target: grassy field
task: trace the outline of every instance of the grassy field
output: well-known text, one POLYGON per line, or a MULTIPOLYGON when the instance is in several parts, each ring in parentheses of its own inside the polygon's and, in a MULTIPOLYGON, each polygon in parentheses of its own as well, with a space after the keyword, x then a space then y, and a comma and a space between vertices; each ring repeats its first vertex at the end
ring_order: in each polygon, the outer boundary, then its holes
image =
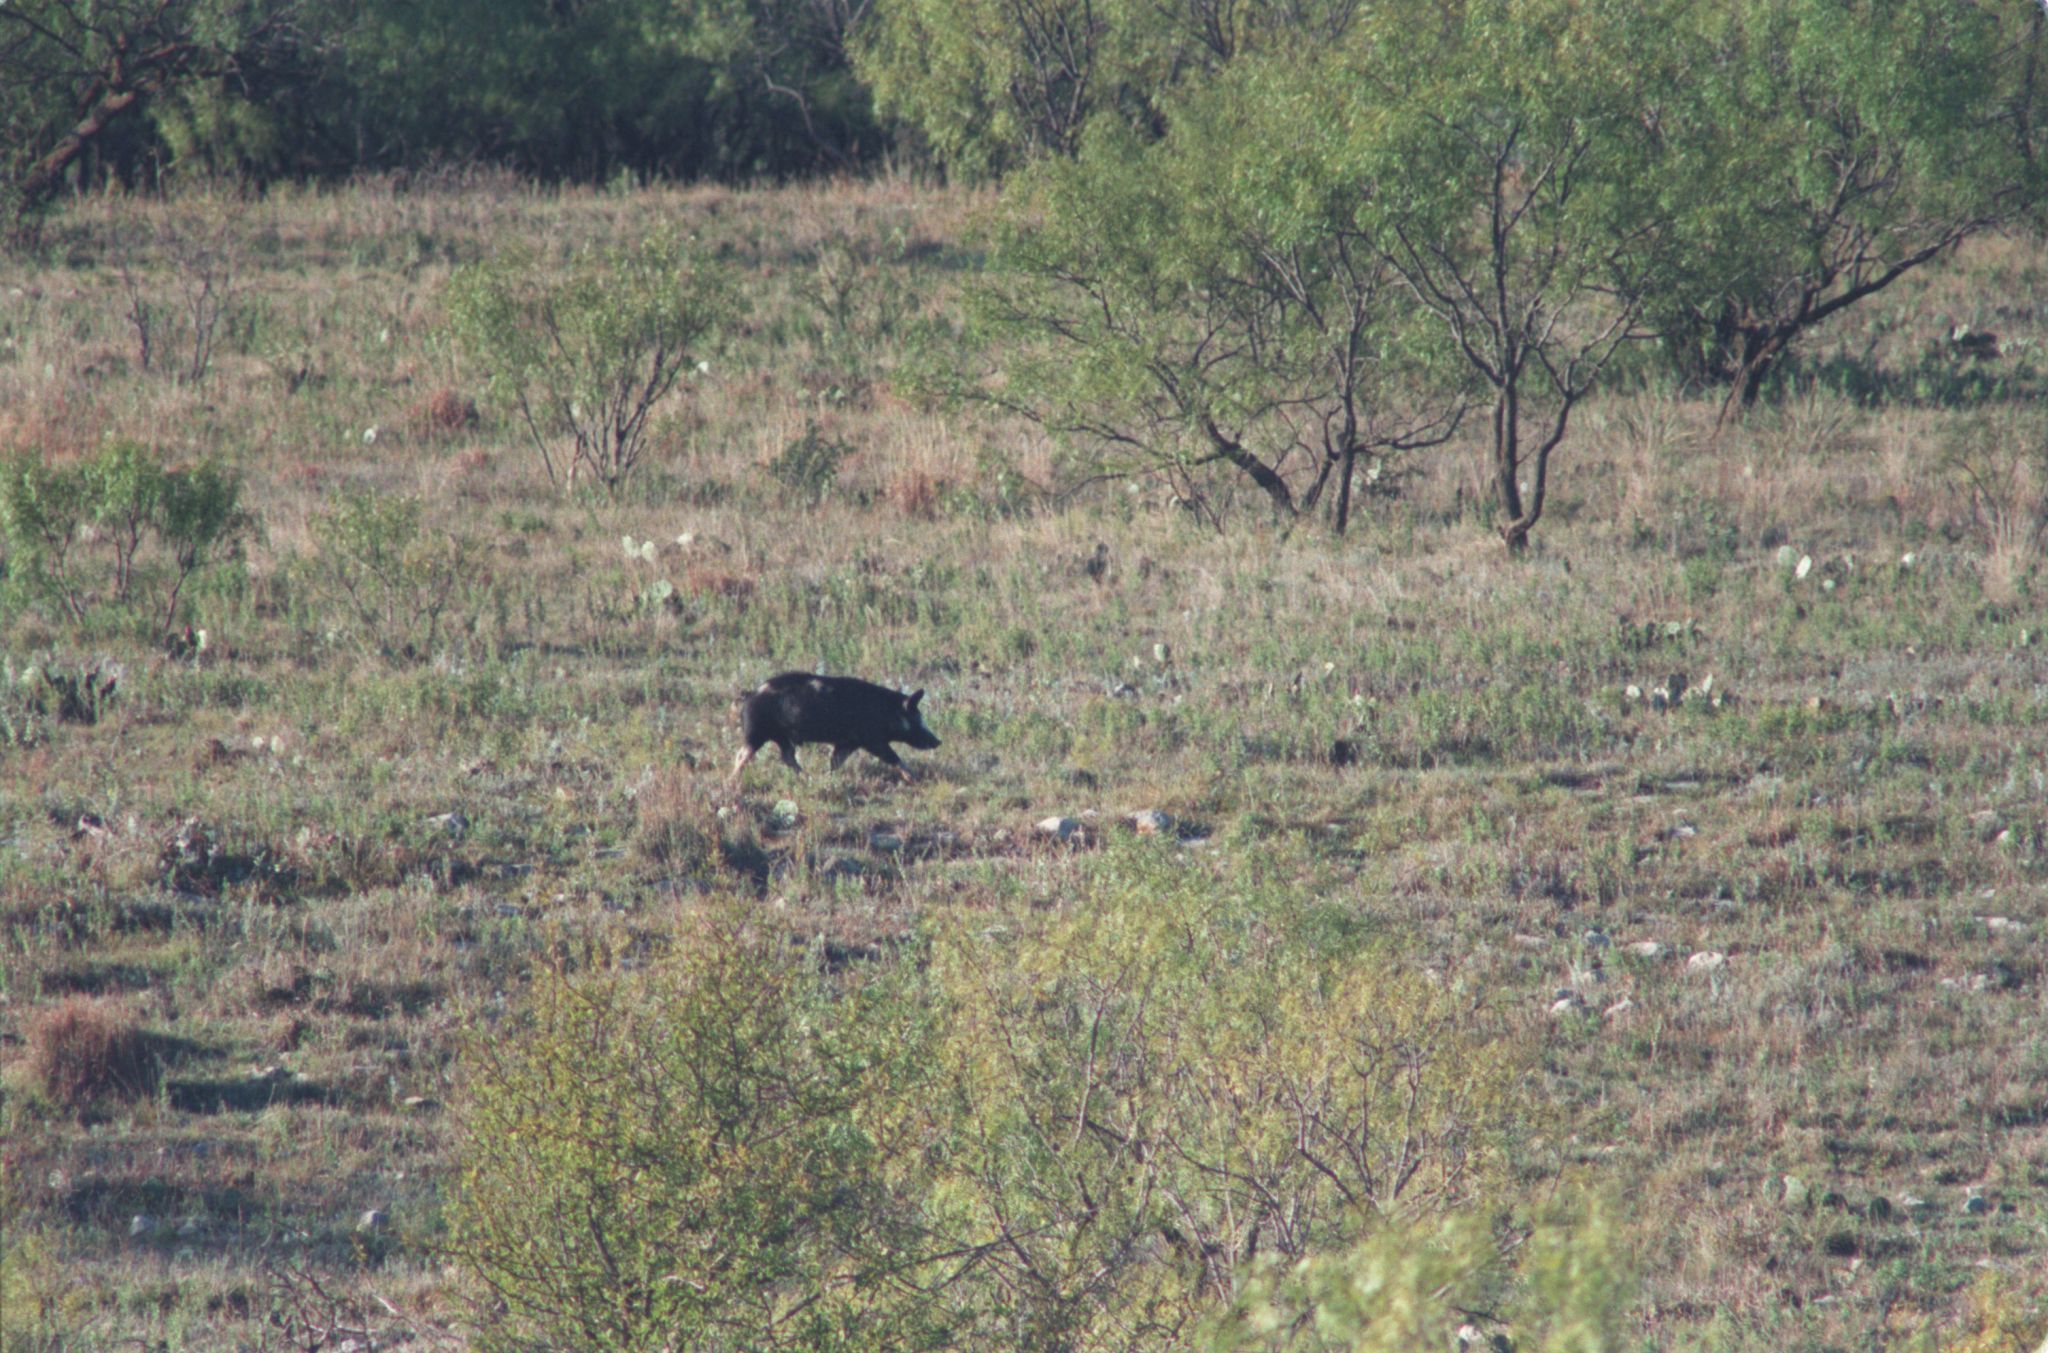
POLYGON ((1642 1267, 1630 1326, 1642 1348, 1865 1350, 1968 1335, 1988 1300, 2038 1341, 2048 1283, 2048 612, 2040 593, 2048 434, 2039 402, 2048 252, 2000 240, 1867 305, 1806 358, 1804 382, 1714 438, 1715 401, 1644 388, 1596 401, 1561 456, 1552 511, 1521 560, 1487 532, 1477 443, 1433 452, 1343 538, 1273 531, 1247 508, 1223 535, 1192 523, 1144 480, 1062 492, 1085 468, 1023 426, 921 408, 892 378, 916 319, 944 313, 981 263, 966 229, 981 200, 892 182, 778 190, 550 194, 480 177, 261 199, 89 200, 52 219, 35 247, 0 259, 0 450, 75 459, 116 436, 238 467, 255 525, 242 563, 194 583, 191 642, 165 644, 155 606, 89 598, 82 619, 27 606, 0 617, 0 1155, 7 1349, 331 1347, 352 1333, 460 1344, 469 1314, 460 1277, 438 1254, 463 1030, 517 999, 538 963, 654 945, 707 896, 731 896, 855 956, 940 918, 969 917, 1066 906, 1089 859, 1127 848, 1129 813, 1170 813, 1182 854, 1228 889, 1253 874, 1342 909, 1400 965, 1479 993, 1507 1033, 1535 1045, 1512 1174, 1524 1193, 1608 1192, 1642 1267), (648 462, 615 499, 555 493, 446 333, 440 297, 452 269, 514 238, 550 250, 677 221, 741 274, 750 317, 661 410, 648 462), (866 759, 796 779, 766 757, 730 792, 734 700, 773 671, 812 667, 922 688, 941 747, 903 785, 866 759), (143 1031, 134 1083, 66 1102, 48 1075, 59 1010, 143 1031), (419 516, 387 522, 388 568, 333 526, 343 505, 409 501, 419 516), (37 680, 119 668, 113 697, 69 712, 37 680), (2004 355, 1975 361, 1944 342, 1956 324, 1998 331, 2004 355), (1082 823, 1064 844, 1034 826, 1054 814, 1082 823))

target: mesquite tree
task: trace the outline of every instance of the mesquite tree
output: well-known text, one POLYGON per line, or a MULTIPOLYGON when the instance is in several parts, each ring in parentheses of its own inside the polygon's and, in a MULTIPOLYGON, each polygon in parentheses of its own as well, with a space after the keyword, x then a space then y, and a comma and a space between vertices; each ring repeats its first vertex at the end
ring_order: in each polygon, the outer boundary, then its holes
POLYGON ((2006 227, 2039 211, 2043 201, 2042 114, 2048 91, 2048 22, 2040 5, 2009 0, 1748 0, 1741 4, 1696 5, 1666 31, 1665 50, 1686 50, 1689 78, 1663 103, 1665 152, 1687 165, 1690 189, 1681 215, 1686 273, 1658 308, 1682 375, 1729 387, 1721 418, 1754 402, 1773 370, 1802 334, 1980 234, 2006 227))
POLYGON ((298 0, 13 0, 0 6, 0 204, 18 217, 57 193, 71 168, 134 122, 152 98, 191 83, 220 79, 266 52, 273 53, 295 42, 298 0))
POLYGON ((1327 509, 1332 529, 1342 533, 1351 519, 1362 463, 1371 476, 1396 454, 1444 441, 1465 411, 1464 393, 1423 340, 1387 260, 1376 189, 1346 169, 1329 144, 1345 132, 1329 101, 1302 86, 1286 62, 1243 62, 1205 92, 1174 107, 1174 134, 1154 145, 1121 131, 1101 131, 1075 160, 1042 164, 1012 191, 1001 261, 1010 266, 982 296, 1003 356, 979 394, 1089 448, 1110 473, 1158 473, 1184 506, 1218 525, 1238 486, 1249 485, 1289 523, 1327 509))

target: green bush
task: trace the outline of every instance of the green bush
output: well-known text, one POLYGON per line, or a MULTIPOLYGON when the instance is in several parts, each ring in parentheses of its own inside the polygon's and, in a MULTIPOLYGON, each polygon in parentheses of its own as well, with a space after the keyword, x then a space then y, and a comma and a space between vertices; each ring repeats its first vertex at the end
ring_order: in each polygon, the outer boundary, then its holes
POLYGON ((469 1045, 470 1088, 457 1120, 464 1161, 451 1204, 449 1249, 501 1303, 480 1331, 485 1348, 712 1349, 875 1347, 913 1343, 914 1307, 901 1306, 883 1280, 907 1238, 895 1186, 907 1165, 896 1100, 920 1082, 921 1019, 886 974, 854 973, 829 984, 819 976, 819 956, 735 911, 698 916, 675 936, 675 953, 634 974, 614 970, 541 976, 515 1025, 480 1029, 469 1045))
POLYGON ((231 562, 253 519, 240 507, 240 477, 210 462, 170 469, 160 454, 126 440, 109 442, 95 455, 70 465, 55 465, 36 453, 19 454, 0 468, 0 536, 7 554, 7 590, 13 601, 82 623, 100 604, 110 604, 168 628, 175 622, 191 581, 206 570, 231 562))
POLYGON ((1122 1347, 1192 1325, 1262 1256, 1296 1259, 1351 1242, 1389 1219, 1436 1213, 1480 1197, 1501 1166, 1530 1052, 1479 1005, 1378 955, 1289 885, 1214 876, 1171 846, 1140 843, 1114 849, 1092 869, 1086 896, 1064 909, 1013 916, 999 949, 965 924, 936 940, 931 969, 944 999, 939 1060, 958 1126, 924 1223, 953 1247, 988 1246, 970 1309, 956 1313, 991 1341, 1019 1347, 1122 1347))
POLYGON ((1602 1208, 1593 1206, 1577 1217, 1555 1216, 1532 1224, 1490 1228, 1471 1215, 1390 1225, 1348 1250, 1316 1254, 1290 1265, 1267 1263, 1251 1279, 1237 1303, 1211 1326, 1211 1347, 1233 1353, 1399 1353, 1428 1348, 1518 1349, 1528 1353, 1611 1353, 1624 1347, 1621 1327, 1634 1287, 1621 1236, 1602 1208), (1472 1313, 1484 1311, 1492 1317, 1476 1325, 1472 1313))
POLYGON ((663 232, 634 245, 586 250, 558 269, 521 250, 461 271, 451 284, 448 304, 456 338, 490 372, 493 397, 518 414, 552 484, 572 486, 586 477, 614 492, 642 458, 651 413, 736 312, 733 294, 722 273, 694 259, 680 236, 663 232))
POLYGON ((480 566, 481 548, 466 533, 427 530, 419 500, 352 491, 341 495, 331 509, 311 522, 316 552, 295 562, 294 572, 300 592, 320 605, 333 634, 389 657, 416 659, 429 657, 452 628, 474 636, 489 604, 491 583, 480 566))
POLYGON ((806 425, 804 433, 787 444, 769 465, 769 472, 796 499, 803 502, 817 502, 826 496, 836 482, 840 465, 853 449, 844 440, 828 438, 815 422, 806 425))
POLYGON ((474 1039, 451 1248, 503 1306, 490 1334, 497 1347, 971 1346, 1053 1350, 1175 1346, 1240 1295, 1268 1263, 1301 1263, 1392 1227, 1488 1201, 1502 1178, 1506 1147, 1529 1115, 1520 1091, 1532 1052, 1471 996, 1400 968, 1360 940, 1355 924, 1287 880, 1217 876, 1172 847, 1143 843, 1107 850, 1069 905, 945 925, 915 960, 876 957, 826 976, 823 958, 735 911, 691 920, 674 939, 674 955, 640 972, 544 976, 520 1021, 474 1039))

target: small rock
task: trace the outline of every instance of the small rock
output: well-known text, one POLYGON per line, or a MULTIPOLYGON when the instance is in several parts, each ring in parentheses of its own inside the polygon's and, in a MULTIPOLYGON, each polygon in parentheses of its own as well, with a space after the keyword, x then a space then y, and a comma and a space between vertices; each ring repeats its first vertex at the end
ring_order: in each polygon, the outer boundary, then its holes
POLYGON ((788 831, 796 826, 800 816, 799 809, 795 801, 787 798, 777 801, 770 813, 769 822, 771 829, 779 831, 788 831))
POLYGON ((1523 933, 1516 933, 1511 936, 1511 942, 1518 947, 1526 949, 1541 949, 1547 947, 1548 942, 1544 937, 1523 933))
POLYGON ((1625 997, 1603 1010, 1602 1015, 1604 1020, 1614 1020, 1628 1013, 1635 1007, 1631 998, 1625 997))
POLYGON ((1109 694, 1114 698, 1134 698, 1139 694, 1138 689, 1134 686, 1127 682, 1119 682, 1110 688, 1109 694))
POLYGON ((1158 642, 1153 645, 1153 655, 1156 662, 1162 665, 1170 663, 1171 659, 1171 650, 1170 645, 1164 642, 1158 642))
POLYGON ((1794 570, 1795 578, 1803 580, 1812 571, 1813 561, 1810 555, 1802 555, 1799 560, 1794 570))
POLYGON ((1589 929, 1583 934, 1582 941, 1588 949, 1602 950, 1611 947, 1612 942, 1609 936, 1599 929, 1589 929))
POLYGON ((1649 702, 1653 710, 1664 711, 1668 710, 1672 702, 1670 691, 1665 687, 1660 686, 1652 689, 1649 694, 1649 702))
POLYGON ((385 1229, 388 1224, 387 1214, 379 1209, 365 1210, 360 1216, 355 1229, 359 1232, 368 1233, 385 1229))
POLYGON ((1689 969, 1695 971, 1712 972, 1722 969, 1727 964, 1727 957, 1724 953, 1716 951, 1700 951, 1691 955, 1687 965, 1689 969))
POLYGON ((1068 841, 1081 826, 1074 818, 1062 816, 1053 816, 1041 820, 1035 824, 1035 829, 1041 834, 1050 836, 1061 842, 1068 841))
POLYGON ((1992 933, 2024 933, 2027 927, 2025 923, 2003 916, 1987 916, 1978 918, 1992 933))
POLYGON ((1133 829, 1141 834, 1148 835, 1169 834, 1173 828, 1174 820, 1169 814, 1154 808, 1131 813, 1128 820, 1133 829))
POLYGON ((470 820, 458 810, 430 816, 426 819, 428 823, 439 828, 452 838, 458 840, 466 836, 470 828, 470 820))
POLYGON ((154 1218, 146 1214, 136 1214, 131 1219, 129 1226, 129 1234, 131 1238, 142 1238, 153 1234, 157 1228, 158 1223, 154 1218))
POLYGON ((1778 546, 1775 557, 1778 566, 1789 568, 1796 562, 1798 556, 1796 550, 1788 544, 1778 546))
POLYGON ((432 1102, 428 1097, 420 1095, 405 1096, 401 1101, 402 1107, 415 1111, 421 1111, 431 1106, 432 1102))
POLYGON ((1992 1203, 1981 1194, 1974 1192, 1967 1196, 1962 1206, 1962 1211, 1968 1215, 1980 1215, 1992 1211, 1992 1203))
POLYGON ((1559 999, 1554 1002, 1550 1008, 1550 1015, 1554 1018, 1562 1017, 1580 1008, 1580 1002, 1575 999, 1559 999))
POLYGON ((1631 702, 1640 700, 1644 696, 1640 686, 1632 683, 1625 687, 1624 694, 1625 698, 1631 702))
MULTIPOLYGON (((1922 1213, 1929 1209, 1931 1205, 1928 1201, 1915 1195, 1902 1195, 1900 1205, 1903 1210, 1913 1213, 1922 1213)), ((1873 1215, 1882 1215, 1875 1211, 1875 1204, 1883 1201, 1881 1199, 1873 1199, 1873 1215)))
POLYGON ((1911 569, 1917 562, 1917 556, 1915 552, 1909 551, 1902 554, 1899 561, 1900 569, 1911 569))
POLYGON ((1629 953, 1647 961, 1654 961, 1663 958, 1668 950, 1660 943, 1649 939, 1632 943, 1626 947, 1629 953))
POLYGON ((903 838, 895 833, 879 831, 871 834, 869 838, 869 847, 877 852, 892 853, 902 850, 903 838))
POLYGON ((1809 1196, 1809 1187, 1800 1177, 1788 1174, 1783 1177, 1782 1186, 1782 1201, 1786 1207, 1797 1207, 1805 1204, 1809 1196))

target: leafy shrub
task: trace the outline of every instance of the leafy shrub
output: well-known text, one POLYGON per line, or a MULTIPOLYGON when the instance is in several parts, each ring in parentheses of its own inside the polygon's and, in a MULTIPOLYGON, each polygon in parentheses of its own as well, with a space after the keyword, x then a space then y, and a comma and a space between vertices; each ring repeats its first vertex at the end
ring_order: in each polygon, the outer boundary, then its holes
POLYGON ((353 492, 344 494, 310 526, 318 551, 295 565, 302 588, 340 622, 335 631, 389 657, 421 658, 433 653, 449 625, 474 633, 486 601, 479 594, 479 549, 472 538, 457 531, 431 532, 424 527, 420 500, 353 492))
POLYGON ((51 1101, 71 1111, 84 1110, 105 1097, 134 1098, 153 1093, 160 1069, 146 1034, 130 1013, 115 1004, 83 996, 71 996, 38 1012, 27 1025, 27 1064, 34 1082, 51 1101))
POLYGON ((1325 922, 1295 891, 1217 879, 1170 848, 1140 844, 1111 851, 1093 873, 1088 896, 1065 911, 1016 916, 1000 953, 963 925, 937 940, 931 967, 944 999, 939 1060, 961 1123, 925 1224, 956 1246, 990 1245, 970 1321, 1000 1313, 1001 1328, 983 1332, 1031 1346, 1122 1346, 1143 1332, 1182 1329, 1235 1287, 1238 1273, 1261 1255, 1296 1260, 1350 1243, 1384 1219, 1431 1214, 1474 1199, 1500 1166, 1528 1053, 1471 999, 1399 970, 1325 922))
POLYGON ((240 478, 210 462, 173 470, 160 455, 132 441, 111 441, 90 458, 62 467, 34 454, 19 454, 0 469, 0 535, 7 549, 7 585, 16 600, 81 623, 101 601, 153 616, 164 629, 173 625, 189 583, 203 571, 229 561, 253 521, 240 505, 240 478))
POLYGON ((635 245, 586 250, 559 271, 518 250, 460 272, 451 284, 448 304, 457 339, 492 372, 492 394, 519 415, 552 484, 572 486, 586 476, 614 492, 640 460, 651 413, 735 311, 731 290, 721 273, 693 259, 682 238, 672 233, 654 235, 635 245))
POLYGON ((1173 1344, 1237 1296, 1257 1266, 1341 1252, 1382 1227, 1450 1212, 1487 1196, 1524 1107, 1517 1092, 1531 1053, 1471 998, 1381 961, 1344 917, 1285 884, 1215 876, 1169 847, 1141 844, 1107 850, 1067 908, 1010 914, 992 942, 986 915, 941 929, 923 963, 873 956, 842 972, 736 911, 694 918, 674 939, 675 953, 642 972, 544 976, 519 1023, 474 1039, 451 1248, 503 1307, 489 1334, 497 1347, 763 1347, 795 1344, 912 1345, 1077 1349, 1173 1344))
POLYGON ((825 497, 836 482, 840 465, 852 451, 852 447, 843 440, 826 436, 816 423, 807 423, 802 435, 789 442, 769 465, 769 473, 800 501, 815 502, 825 497))
POLYGON ((1228 1313, 1214 1323, 1212 1347, 1237 1353, 1267 1350, 1295 1353, 1401 1353, 1424 1348, 1513 1348, 1535 1353, 1606 1353, 1623 1347, 1620 1326, 1634 1289, 1620 1234, 1597 1206, 1578 1218, 1556 1218, 1495 1233, 1474 1216, 1429 1219, 1387 1226, 1348 1250, 1315 1254, 1293 1265, 1262 1264, 1228 1313), (1510 1324, 1514 1337, 1470 1323, 1474 1311, 1493 1313, 1488 1325, 1510 1324))
MULTIPOLYGON (((1946 1353, 2034 1353, 2048 1337, 2048 1313, 2044 1313, 2038 1279, 2033 1283, 2017 1283, 1994 1272, 1982 1275, 1972 1287, 1962 1327, 1938 1346, 1946 1353)), ((1929 1330, 1913 1346, 1931 1349, 1937 1346, 1934 1332, 1929 1330)))
POLYGON ((673 954, 635 975, 612 970, 540 977, 516 1027, 484 1029, 470 1042, 471 1085, 458 1117, 463 1162, 450 1213, 450 1250, 503 1305, 481 1330, 485 1348, 742 1348, 850 1346, 888 1346, 885 1291, 873 1285, 903 1235, 890 1181, 902 1171, 903 1140, 889 1113, 896 1093, 918 1081, 919 1021, 884 978, 854 973, 830 988, 818 975, 817 957, 736 913, 704 915, 683 926, 673 954))

